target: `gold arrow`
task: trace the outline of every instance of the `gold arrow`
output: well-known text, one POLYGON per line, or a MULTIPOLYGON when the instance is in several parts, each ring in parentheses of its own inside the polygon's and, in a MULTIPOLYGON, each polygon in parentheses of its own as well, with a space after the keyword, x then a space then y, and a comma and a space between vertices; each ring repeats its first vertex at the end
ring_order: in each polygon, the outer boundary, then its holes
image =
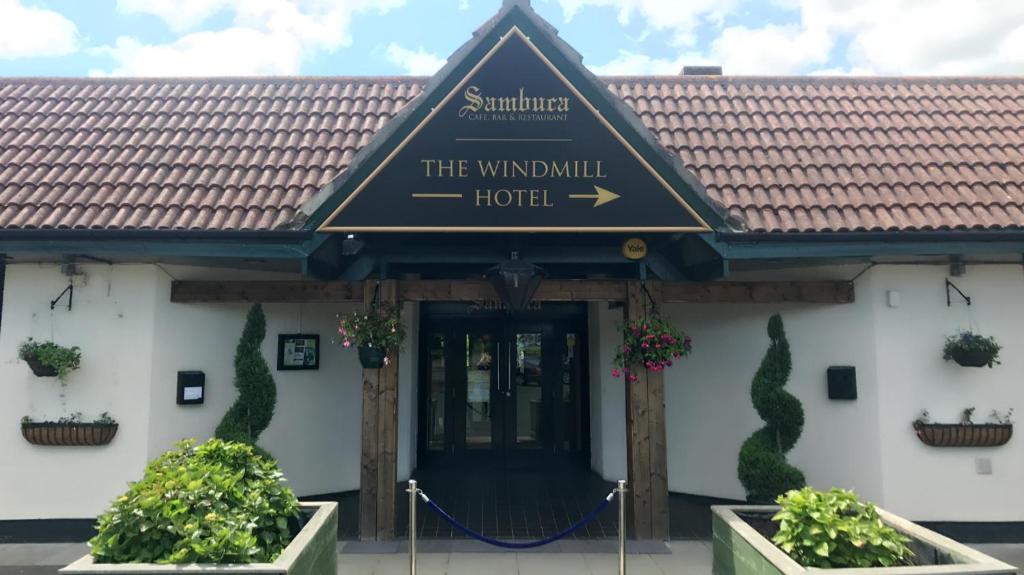
POLYGON ((598 207, 617 199, 621 196, 609 190, 595 185, 594 188, 596 192, 595 194, 570 194, 569 199, 591 199, 595 200, 593 207, 598 207))

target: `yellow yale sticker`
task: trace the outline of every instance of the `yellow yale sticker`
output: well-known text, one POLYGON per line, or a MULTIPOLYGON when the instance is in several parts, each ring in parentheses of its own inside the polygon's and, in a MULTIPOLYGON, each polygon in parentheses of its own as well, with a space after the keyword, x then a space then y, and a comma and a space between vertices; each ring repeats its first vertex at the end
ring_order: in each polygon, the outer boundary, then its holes
POLYGON ((644 240, 637 238, 631 238, 626 240, 625 240, 622 246, 622 253, 627 259, 634 260, 641 260, 647 255, 647 246, 644 240))

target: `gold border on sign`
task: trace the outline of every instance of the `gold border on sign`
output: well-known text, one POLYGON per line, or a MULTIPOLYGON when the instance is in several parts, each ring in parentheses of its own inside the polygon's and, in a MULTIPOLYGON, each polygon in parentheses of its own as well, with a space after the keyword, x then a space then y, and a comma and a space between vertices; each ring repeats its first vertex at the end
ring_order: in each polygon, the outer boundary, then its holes
POLYGON ((652 232, 711 232, 711 227, 605 118, 591 103, 531 41, 517 26, 513 26, 452 89, 388 155, 330 215, 316 232, 346 233, 351 232, 627 232, 642 230, 652 232), (664 227, 542 227, 524 226, 502 227, 468 226, 447 227, 433 226, 329 226, 328 223, 334 220, 394 158, 447 104, 497 51, 514 35, 519 37, 554 74, 569 89, 599 121, 681 205, 702 226, 664 227))

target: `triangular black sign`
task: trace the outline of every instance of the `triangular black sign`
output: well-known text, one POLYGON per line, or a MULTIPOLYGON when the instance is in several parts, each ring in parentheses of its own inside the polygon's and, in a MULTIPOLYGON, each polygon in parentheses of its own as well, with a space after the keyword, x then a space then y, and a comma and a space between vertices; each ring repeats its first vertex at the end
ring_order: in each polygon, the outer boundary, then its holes
POLYGON ((710 227, 516 26, 512 28, 358 186, 354 188, 319 230, 342 232, 385 231, 454 231, 477 232, 529 231, 707 231, 710 227))

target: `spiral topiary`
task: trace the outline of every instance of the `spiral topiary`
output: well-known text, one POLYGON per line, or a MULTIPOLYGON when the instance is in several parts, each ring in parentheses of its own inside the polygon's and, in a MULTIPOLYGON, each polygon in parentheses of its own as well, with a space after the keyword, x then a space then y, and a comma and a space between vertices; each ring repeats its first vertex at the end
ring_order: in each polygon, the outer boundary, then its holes
POLYGON ((806 485, 803 473, 786 461, 785 454, 792 449, 801 434, 804 423, 804 414, 800 401, 783 389, 790 375, 792 366, 789 344, 785 334, 782 317, 775 313, 768 322, 768 333, 771 343, 752 382, 751 396, 754 407, 766 424, 743 443, 739 454, 738 475, 747 493, 748 501, 759 503, 773 503, 778 496, 792 489, 798 489, 806 485))
MULTIPOLYGON (((235 402, 228 410, 215 431, 215 436, 220 439, 245 443, 254 446, 258 437, 268 426, 273 416, 276 403, 276 386, 268 365, 261 352, 261 345, 266 333, 266 320, 260 304, 255 304, 249 311, 244 329, 236 351, 234 361, 235 371, 234 384, 239 393, 235 402)), ((268 455, 261 449, 256 447, 257 452, 263 455, 268 455)))

